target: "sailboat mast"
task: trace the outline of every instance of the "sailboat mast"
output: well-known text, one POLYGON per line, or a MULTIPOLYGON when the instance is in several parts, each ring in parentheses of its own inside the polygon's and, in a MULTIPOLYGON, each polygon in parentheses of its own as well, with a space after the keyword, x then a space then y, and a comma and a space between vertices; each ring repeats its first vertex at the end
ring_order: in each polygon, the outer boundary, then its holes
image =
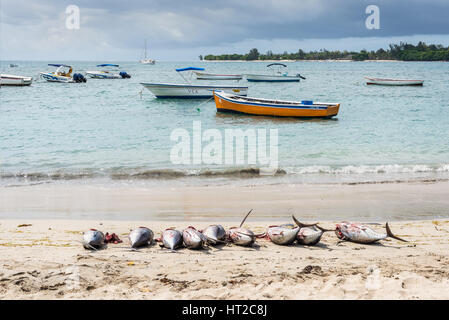
POLYGON ((144 54, 145 56, 144 58, 146 61, 147 57, 147 40, 145 40, 145 49, 144 54))

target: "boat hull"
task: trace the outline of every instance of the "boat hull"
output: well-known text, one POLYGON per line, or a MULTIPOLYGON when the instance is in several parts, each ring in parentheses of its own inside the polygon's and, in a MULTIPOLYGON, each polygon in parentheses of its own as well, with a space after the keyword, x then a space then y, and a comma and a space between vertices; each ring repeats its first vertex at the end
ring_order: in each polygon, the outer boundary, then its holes
POLYGON ((109 73, 104 72, 86 71, 86 73, 90 78, 97 79, 117 79, 122 78, 119 74, 109 73))
POLYGON ((1 74, 0 77, 0 86, 27 86, 31 85, 32 81, 32 77, 28 77, 18 76, 6 74, 1 74))
POLYGON ((292 76, 274 75, 264 75, 250 74, 246 74, 245 76, 247 80, 247 81, 252 82, 299 82, 300 78, 296 76, 292 76))
POLYGON ((228 74, 229 75, 223 74, 212 74, 199 72, 195 72, 197 81, 198 80, 240 80, 244 77, 241 75, 240 75, 234 74, 236 75, 228 74))
POLYGON ((215 92, 214 96, 217 112, 229 112, 253 115, 284 117, 315 118, 330 118, 336 116, 338 113, 340 104, 336 103, 316 103, 312 105, 305 105, 299 102, 289 101, 277 101, 253 98, 248 98, 233 96, 226 94, 215 92))
POLYGON ((145 59, 138 61, 142 64, 148 64, 153 65, 155 64, 155 60, 148 59, 145 59))
POLYGON ((373 85, 394 86, 423 86, 424 80, 417 80, 397 79, 387 79, 373 78, 365 77, 366 81, 367 81, 366 85, 373 85))
POLYGON ((50 82, 54 82, 69 83, 73 83, 74 81, 72 77, 68 77, 56 75, 53 73, 42 73, 44 72, 40 73, 42 78, 50 82))
POLYGON ((228 92, 234 94, 238 94, 246 97, 247 93, 248 87, 236 86, 222 86, 192 85, 170 84, 161 84, 145 83, 141 83, 144 87, 154 94, 158 98, 175 98, 192 99, 213 98, 213 90, 228 92))

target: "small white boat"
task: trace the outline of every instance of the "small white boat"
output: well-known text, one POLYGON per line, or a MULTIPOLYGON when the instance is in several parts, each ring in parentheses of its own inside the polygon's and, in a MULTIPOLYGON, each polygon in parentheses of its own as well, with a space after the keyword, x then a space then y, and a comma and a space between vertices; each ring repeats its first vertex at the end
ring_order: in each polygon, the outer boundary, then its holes
POLYGON ((273 70, 273 74, 245 74, 247 81, 254 82, 298 82, 302 79, 306 79, 299 74, 297 74, 294 76, 288 76, 288 72, 284 72, 280 69, 288 67, 284 64, 278 63, 273 63, 266 66, 269 67, 277 66, 278 68, 277 70, 271 69, 273 70))
POLYGON ((147 41, 145 40, 144 56, 139 62, 142 64, 149 64, 153 65, 155 64, 155 60, 147 58, 147 41))
POLYGON ((101 79, 113 79, 130 78, 131 76, 124 71, 113 70, 109 69, 112 68, 110 67, 117 68, 120 66, 116 64, 99 64, 101 65, 97 65, 97 67, 104 68, 106 68, 102 70, 92 71, 86 71, 86 76, 87 74, 90 78, 101 79))
POLYGON ((195 71, 197 72, 193 72, 196 74, 196 79, 199 80, 241 80, 243 77, 243 75, 235 74, 213 74, 209 73, 199 72, 195 71))
POLYGON ((42 78, 50 82, 70 83, 81 82, 86 82, 85 77, 80 73, 76 73, 72 75, 73 68, 71 66, 63 64, 47 64, 50 66, 57 67, 56 72, 41 72, 40 74, 42 78))
POLYGON ((379 78, 365 77, 366 80, 367 78, 367 85, 376 85, 395 86, 422 86, 424 82, 424 80, 399 79, 379 78))
POLYGON ((0 86, 8 85, 9 86, 27 86, 31 85, 32 81, 32 77, 19 76, 15 75, 4 74, 0 74, 0 86))
POLYGON ((179 72, 190 71, 194 71, 205 70, 202 68, 189 67, 187 68, 175 69, 187 83, 181 84, 159 83, 142 83, 140 84, 154 94, 158 98, 181 98, 185 99, 188 98, 194 99, 209 98, 213 98, 213 91, 222 91, 234 94, 245 96, 247 95, 248 87, 242 86, 220 85, 197 85, 193 84, 179 72))

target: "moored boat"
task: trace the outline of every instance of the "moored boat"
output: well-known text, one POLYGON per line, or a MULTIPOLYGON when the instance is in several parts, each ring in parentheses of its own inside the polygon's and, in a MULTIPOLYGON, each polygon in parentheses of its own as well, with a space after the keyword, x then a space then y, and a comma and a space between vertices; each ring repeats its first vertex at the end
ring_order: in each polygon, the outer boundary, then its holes
POLYGON ((52 72, 41 72, 40 74, 42 78, 50 82, 70 83, 81 82, 86 82, 85 77, 80 73, 76 73, 72 75, 73 68, 71 66, 63 64, 47 64, 50 66, 57 67, 56 71, 52 72))
POLYGON ((19 76, 15 75, 5 74, 1 74, 0 77, 0 86, 5 86, 3 85, 12 86, 26 86, 31 85, 32 81, 32 77, 19 76))
POLYGON ((154 65, 156 61, 152 59, 147 58, 147 41, 145 40, 144 56, 139 62, 142 64, 149 64, 154 65))
POLYGON ((365 77, 366 81, 367 80, 366 84, 369 85, 376 85, 395 86, 423 86, 424 80, 401 79, 381 78, 379 78, 365 77))
POLYGON ((196 75, 196 79, 199 80, 241 80, 243 77, 243 75, 239 74, 216 74, 200 72, 197 71, 193 73, 197 74, 196 75))
POLYGON ((111 66, 113 68, 117 68, 120 66, 116 64, 100 64, 96 66, 100 68, 105 68, 102 70, 90 71, 86 71, 86 76, 87 74, 90 78, 101 79, 113 79, 130 78, 131 76, 127 73, 125 71, 111 70, 111 66))
POLYGON ((247 81, 254 82, 298 82, 302 79, 305 79, 305 77, 302 77, 299 73, 294 76, 289 76, 287 72, 281 70, 281 68, 287 68, 286 64, 276 63, 272 63, 266 66, 269 67, 278 67, 276 72, 274 68, 272 74, 245 74, 247 81))
POLYGON ((247 95, 248 86, 217 85, 202 85, 192 84, 188 79, 181 75, 181 72, 189 71, 190 73, 193 71, 200 71, 204 68, 188 67, 186 68, 175 69, 187 83, 182 84, 162 83, 142 83, 140 84, 154 94, 158 98, 191 98, 195 99, 206 98, 213 98, 213 91, 222 91, 245 96, 247 95))
POLYGON ((318 118, 330 118, 336 116, 338 113, 340 105, 339 103, 330 103, 307 101, 291 101, 262 99, 258 98, 244 97, 223 92, 214 91, 214 96, 217 112, 230 112, 254 115, 285 117, 318 118))

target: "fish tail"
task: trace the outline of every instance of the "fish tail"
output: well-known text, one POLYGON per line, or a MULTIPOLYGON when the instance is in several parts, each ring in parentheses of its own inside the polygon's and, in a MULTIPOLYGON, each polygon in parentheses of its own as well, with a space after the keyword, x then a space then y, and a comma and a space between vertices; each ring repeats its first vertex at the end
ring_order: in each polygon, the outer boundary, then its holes
POLYGON ((317 226, 317 223, 311 224, 305 224, 300 222, 296 219, 294 215, 292 215, 292 217, 294 221, 298 226, 302 228, 302 227, 306 227, 317 226))
POLYGON ((328 232, 335 231, 335 229, 327 229, 320 227, 317 223, 315 226, 320 230, 323 232, 328 232))
POLYGON ((394 239, 405 242, 409 242, 408 241, 400 238, 394 235, 391 230, 388 224, 388 221, 386 224, 386 228, 387 236, 394 239))
POLYGON ((252 208, 246 215, 242 221, 239 227, 241 227, 243 225, 247 218, 253 210, 252 208))

